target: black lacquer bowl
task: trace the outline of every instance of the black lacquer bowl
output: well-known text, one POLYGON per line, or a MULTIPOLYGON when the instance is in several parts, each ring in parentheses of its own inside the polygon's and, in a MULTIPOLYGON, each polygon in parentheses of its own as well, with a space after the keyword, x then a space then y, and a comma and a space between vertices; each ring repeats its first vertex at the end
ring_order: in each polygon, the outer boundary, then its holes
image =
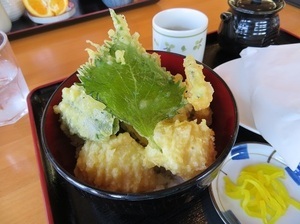
MULTIPOLYGON (((41 134, 42 146, 45 151, 47 158, 60 175, 66 180, 69 186, 65 186, 80 192, 81 197, 80 199, 83 206, 87 205, 93 209, 95 216, 101 214, 103 219, 98 221, 105 222, 105 216, 113 213, 119 216, 128 215, 156 216, 183 206, 195 199, 202 191, 208 187, 217 174, 222 163, 230 151, 235 142, 238 131, 238 117, 236 103, 230 90, 223 80, 210 68, 205 65, 203 71, 207 81, 211 82, 214 89, 213 101, 211 105, 213 113, 213 122, 212 127, 215 132, 215 142, 218 153, 217 157, 214 163, 198 175, 191 179, 179 185, 163 190, 142 194, 127 194, 105 191, 86 184, 78 180, 74 175, 73 171, 76 163, 75 154, 75 149, 70 143, 69 138, 64 135, 60 128, 59 117, 53 111, 53 106, 58 104, 61 100, 61 92, 64 87, 70 87, 74 82, 78 82, 77 74, 72 75, 63 82, 52 95, 44 111, 41 124, 41 134)), ((179 73, 184 74, 183 63, 184 56, 172 53, 156 51, 161 56, 162 66, 165 67, 173 74, 179 73)))

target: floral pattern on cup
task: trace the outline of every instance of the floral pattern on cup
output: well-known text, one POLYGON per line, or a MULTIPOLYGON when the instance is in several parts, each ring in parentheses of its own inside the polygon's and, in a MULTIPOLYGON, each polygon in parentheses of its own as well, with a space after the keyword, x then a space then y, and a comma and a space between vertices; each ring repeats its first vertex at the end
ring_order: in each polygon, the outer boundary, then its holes
POLYGON ((181 54, 186 56, 191 54, 197 61, 202 62, 205 48, 207 29, 208 19, 205 14, 199 11, 193 9, 183 8, 173 8, 160 12, 154 16, 152 22, 153 30, 153 49, 156 50, 166 51, 181 54))
MULTIPOLYGON (((172 52, 172 49, 176 48, 175 47, 175 45, 167 42, 165 42, 165 47, 163 48, 165 51, 172 52)), ((202 37, 200 40, 198 40, 194 43, 193 50, 199 50, 199 49, 202 45, 201 43, 203 39, 202 37)), ((183 53, 187 51, 187 49, 186 45, 182 45, 180 48, 182 52, 183 53)), ((158 47, 158 41, 157 43, 156 39, 154 39, 155 42, 158 47)))
POLYGON ((155 38, 153 38, 153 48, 156 49, 162 50, 164 51, 177 53, 185 55, 190 54, 194 54, 194 55, 196 59, 197 60, 202 61, 196 56, 203 45, 205 48, 205 42, 204 44, 205 39, 203 38, 198 39, 193 41, 193 45, 190 45, 190 46, 186 44, 178 43, 167 41, 161 41, 161 42, 155 38))

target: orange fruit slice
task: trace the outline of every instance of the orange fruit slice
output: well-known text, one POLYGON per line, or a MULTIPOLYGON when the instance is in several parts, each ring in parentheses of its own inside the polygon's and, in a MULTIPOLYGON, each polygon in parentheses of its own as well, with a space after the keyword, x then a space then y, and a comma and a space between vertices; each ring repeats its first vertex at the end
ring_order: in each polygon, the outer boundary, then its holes
POLYGON ((65 12, 66 12, 68 5, 68 0, 23 0, 24 5, 30 14, 37 17, 43 17, 56 16, 64 13, 65 12))

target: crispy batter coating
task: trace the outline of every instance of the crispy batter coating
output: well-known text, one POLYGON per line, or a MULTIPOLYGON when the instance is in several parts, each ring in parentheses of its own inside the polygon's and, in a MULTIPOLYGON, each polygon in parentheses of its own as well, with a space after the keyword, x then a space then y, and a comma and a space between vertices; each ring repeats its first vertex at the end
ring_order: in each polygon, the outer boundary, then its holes
POLYGON ((91 185, 110 191, 131 193, 152 191, 156 189, 158 174, 152 169, 146 168, 143 166, 144 156, 144 148, 140 145, 127 133, 124 133, 117 136, 113 136, 107 141, 100 142, 86 141, 79 153, 75 170, 75 175, 83 181, 91 185))
POLYGON ((199 123, 204 119, 205 119, 208 126, 210 126, 212 123, 212 111, 210 107, 196 111, 194 110, 193 105, 189 104, 186 104, 185 107, 181 108, 178 112, 179 113, 172 118, 173 121, 177 120, 182 121, 186 120, 187 121, 197 120, 197 123, 199 123))
POLYGON ((214 92, 213 88, 210 83, 205 81, 205 76, 204 76, 202 71, 203 67, 202 65, 196 63, 195 59, 191 56, 187 56, 184 60, 184 64, 183 64, 185 68, 186 79, 185 81, 187 90, 185 94, 186 99, 187 98, 188 102, 192 104, 195 110, 196 111, 197 111, 208 108, 210 104, 213 99, 213 92, 214 92))
POLYGON ((199 125, 196 121, 192 121, 166 120, 159 122, 155 129, 154 136, 154 140, 157 145, 148 145, 146 148, 146 159, 145 164, 150 167, 154 166, 163 167, 168 170, 186 180, 190 179, 205 169, 215 160, 216 152, 214 148, 214 132, 206 125, 206 121, 203 119, 199 125))
MULTIPOLYGON (((209 107, 213 97, 213 89, 210 83, 205 81, 204 76, 202 72, 203 66, 196 63, 193 57, 187 57, 184 61, 186 80, 181 84, 186 86, 185 96, 188 102, 174 117, 160 122, 156 125, 155 132, 148 143, 149 139, 141 138, 132 127, 121 123, 124 133, 120 133, 97 141, 87 138, 81 149, 79 150, 77 162, 74 172, 76 177, 88 184, 105 190, 124 193, 136 193, 149 192, 169 187, 184 180, 188 180, 201 172, 214 162, 216 154, 214 146, 214 131, 207 126, 211 123, 212 110, 209 107)), ((178 75, 174 79, 175 83, 182 80, 182 76, 178 75)))
POLYGON ((86 94, 84 89, 81 85, 74 84, 69 88, 65 87, 62 91, 62 101, 57 105, 53 107, 55 113, 60 115, 60 120, 62 125, 61 128, 67 135, 76 135, 84 140, 100 141, 105 138, 116 133, 119 129, 118 122, 116 118, 105 110, 106 106, 102 103, 93 99, 92 97, 86 94))

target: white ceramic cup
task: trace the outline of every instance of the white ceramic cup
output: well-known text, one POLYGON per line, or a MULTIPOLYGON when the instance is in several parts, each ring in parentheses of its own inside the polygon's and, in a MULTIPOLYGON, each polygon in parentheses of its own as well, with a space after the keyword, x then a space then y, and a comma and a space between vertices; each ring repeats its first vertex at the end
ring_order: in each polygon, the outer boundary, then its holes
POLYGON ((6 33, 10 31, 12 26, 12 23, 6 12, 1 3, 0 4, 0 31, 6 32, 6 33))
POLYGON ((208 20, 207 16, 203 13, 197 10, 188 8, 172 8, 160 12, 155 15, 152 20, 153 44, 153 49, 157 50, 173 52, 187 56, 188 55, 192 55, 197 61, 202 62, 205 48, 207 31, 208 24, 208 20))
POLYGON ((16 123, 15 122, 25 115, 28 111, 26 99, 29 92, 29 90, 20 68, 16 60, 15 56, 13 52, 6 34, 2 31, 0 31, 0 126, 16 123))
POLYGON ((22 1, 23 0, 0 0, 0 2, 5 10, 8 16, 12 22, 13 22, 17 20, 23 15, 25 11, 25 7, 22 1))

